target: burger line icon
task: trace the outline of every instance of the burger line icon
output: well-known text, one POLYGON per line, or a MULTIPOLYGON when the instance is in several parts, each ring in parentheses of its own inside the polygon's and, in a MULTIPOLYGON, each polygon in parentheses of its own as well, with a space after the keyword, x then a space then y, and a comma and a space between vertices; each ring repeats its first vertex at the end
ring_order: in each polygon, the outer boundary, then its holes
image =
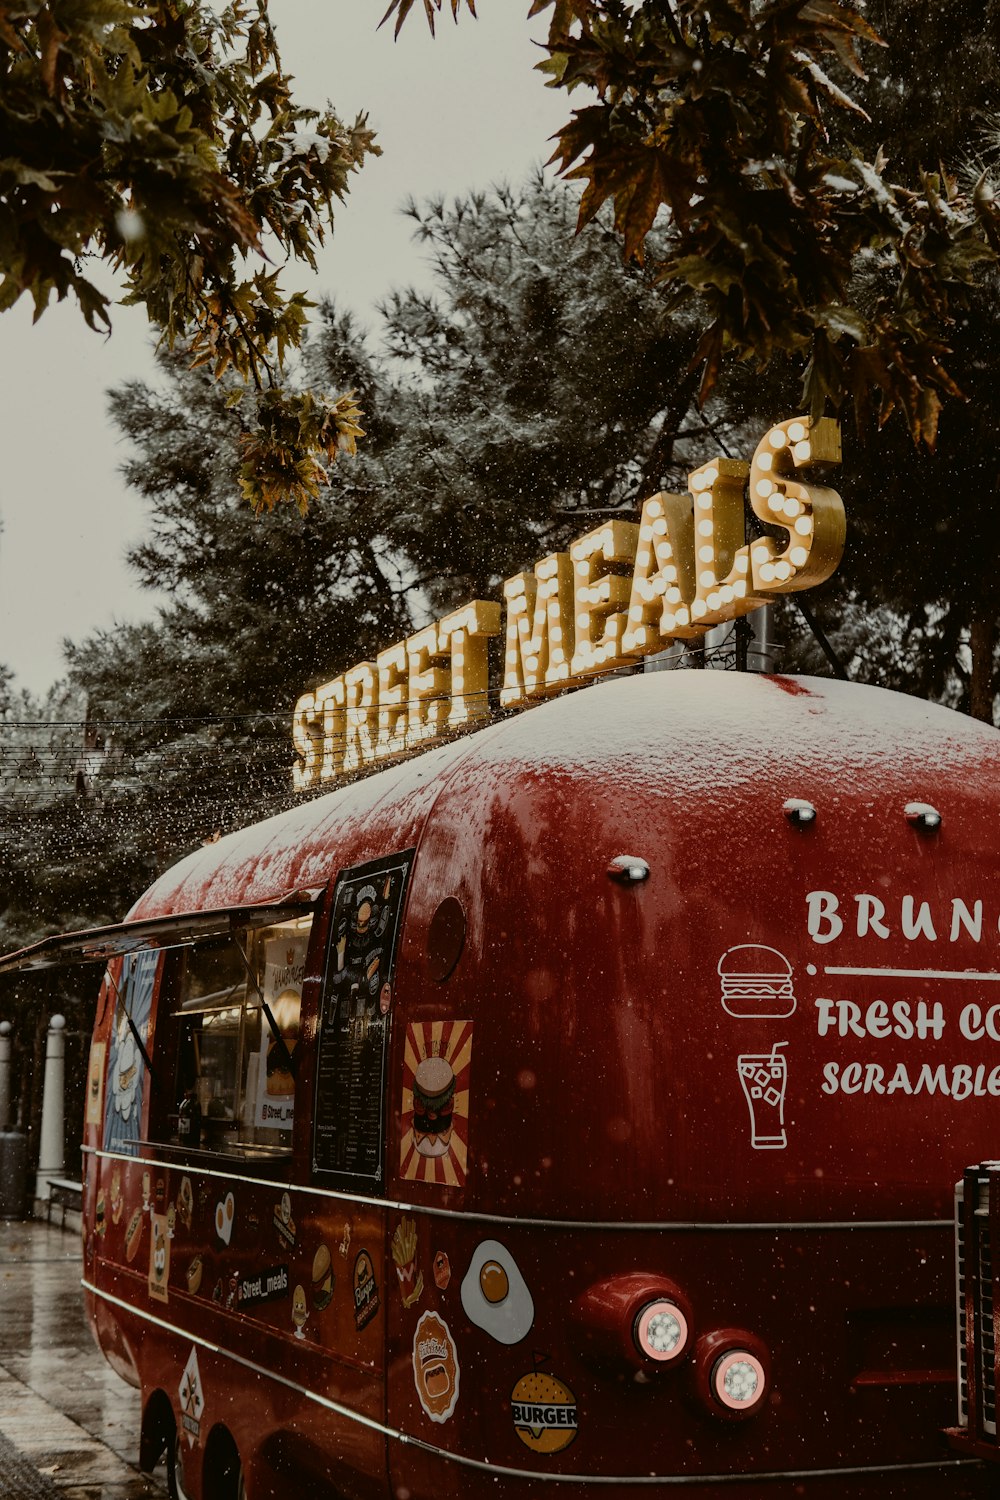
POLYGON ((736 1018, 749 1019, 785 1019, 794 1013, 797 1003, 792 984, 792 966, 784 955, 772 947, 756 944, 741 944, 728 949, 719 961, 718 970, 721 982, 721 1002, 727 1013, 736 1018))

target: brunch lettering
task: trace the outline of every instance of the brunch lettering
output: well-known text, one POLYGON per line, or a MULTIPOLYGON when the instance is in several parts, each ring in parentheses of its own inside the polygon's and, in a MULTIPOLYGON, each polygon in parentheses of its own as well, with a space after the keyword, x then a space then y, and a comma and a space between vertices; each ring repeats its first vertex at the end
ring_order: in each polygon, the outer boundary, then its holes
POLYGON ((488 641, 504 632, 505 648, 500 706, 513 709, 641 658, 758 609, 776 595, 808 589, 831 577, 842 556, 847 529, 843 501, 834 489, 795 477, 798 469, 821 472, 841 461, 840 429, 836 420, 800 417, 776 424, 765 434, 750 462, 719 457, 693 470, 684 496, 661 492, 646 500, 638 523, 613 519, 503 584, 505 620, 499 603, 474 600, 299 698, 293 714, 294 788, 303 790, 419 749, 488 720, 488 641), (767 532, 747 542, 745 531, 745 497, 767 532))
MULTIPOLYGON (((936 1043, 955 1030, 965 1042, 987 1048, 1000 1041, 1000 972, 949 963, 947 947, 960 941, 982 944, 1000 930, 1000 912, 984 910, 984 901, 954 896, 933 904, 904 893, 894 903, 866 891, 845 896, 819 889, 806 894, 807 932, 812 942, 823 949, 845 935, 867 942, 872 965, 825 966, 826 980, 860 975, 885 982, 887 994, 865 1001, 822 995, 814 1001, 817 1034, 822 1038, 936 1043), (875 945, 900 936, 905 942, 919 945, 902 969, 879 963, 875 945), (896 998, 899 986, 948 981, 956 992, 953 1003, 922 996, 896 998)), ((1000 1063, 978 1060, 942 1063, 922 1059, 888 1062, 854 1058, 823 1063, 821 1089, 827 1095, 940 1095, 956 1102, 983 1096, 1000 1097, 1000 1063)))

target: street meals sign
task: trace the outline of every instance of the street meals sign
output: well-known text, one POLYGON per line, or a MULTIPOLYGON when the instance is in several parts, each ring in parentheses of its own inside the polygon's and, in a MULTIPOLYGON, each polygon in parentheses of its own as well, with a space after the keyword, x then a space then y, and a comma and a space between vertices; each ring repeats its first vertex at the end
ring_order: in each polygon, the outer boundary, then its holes
POLYGON ((503 584, 503 604, 474 600, 299 698, 294 711, 295 787, 303 790, 425 747, 488 719, 488 642, 505 632, 505 655, 499 705, 512 709, 619 667, 757 609, 778 594, 808 589, 830 577, 840 561, 847 531, 843 503, 837 491, 815 482, 816 474, 841 461, 840 432, 836 420, 796 418, 772 426, 749 462, 718 457, 690 473, 687 494, 660 493, 646 500, 638 523, 613 519, 503 584), (752 511, 767 530, 749 543, 745 538, 744 496, 747 490, 752 511))

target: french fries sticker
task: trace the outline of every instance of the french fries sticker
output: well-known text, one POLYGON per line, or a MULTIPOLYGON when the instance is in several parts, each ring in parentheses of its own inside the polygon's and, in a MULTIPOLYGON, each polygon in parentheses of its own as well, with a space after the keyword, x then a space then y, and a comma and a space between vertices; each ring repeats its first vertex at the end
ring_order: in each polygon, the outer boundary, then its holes
POLYGON ((422 1271, 418 1271, 416 1266, 417 1236, 415 1220, 404 1217, 394 1232, 391 1245, 404 1309, 413 1306, 421 1296, 424 1284, 422 1271))

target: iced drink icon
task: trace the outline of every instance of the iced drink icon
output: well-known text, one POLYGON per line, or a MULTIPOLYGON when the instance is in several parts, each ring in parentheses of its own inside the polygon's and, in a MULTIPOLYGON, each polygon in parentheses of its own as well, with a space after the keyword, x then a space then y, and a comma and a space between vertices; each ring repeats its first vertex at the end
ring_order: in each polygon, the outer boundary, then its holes
POLYGON ((783 1116, 787 1079, 787 1063, 785 1055, 777 1050, 787 1043, 776 1043, 769 1054, 743 1054, 738 1057, 739 1078, 749 1107, 752 1130, 752 1148, 757 1149, 784 1149, 787 1145, 783 1116))

